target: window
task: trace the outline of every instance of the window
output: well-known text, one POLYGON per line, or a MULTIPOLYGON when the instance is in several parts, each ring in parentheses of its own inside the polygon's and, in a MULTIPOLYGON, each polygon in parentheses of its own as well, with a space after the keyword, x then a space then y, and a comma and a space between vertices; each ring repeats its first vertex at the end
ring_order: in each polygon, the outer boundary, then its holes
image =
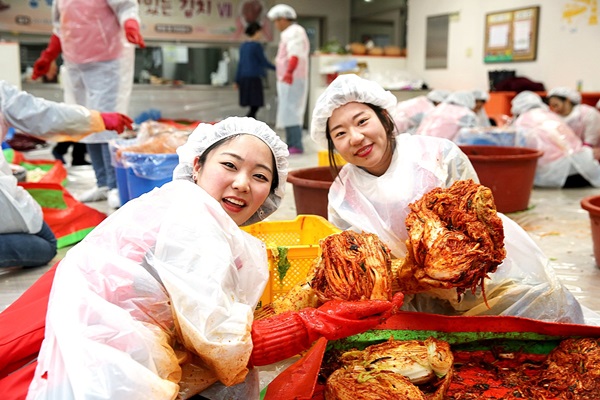
POLYGON ((442 16, 427 17, 426 36, 426 43, 425 66, 426 69, 436 69, 447 68, 448 48, 449 15, 440 15, 442 16))

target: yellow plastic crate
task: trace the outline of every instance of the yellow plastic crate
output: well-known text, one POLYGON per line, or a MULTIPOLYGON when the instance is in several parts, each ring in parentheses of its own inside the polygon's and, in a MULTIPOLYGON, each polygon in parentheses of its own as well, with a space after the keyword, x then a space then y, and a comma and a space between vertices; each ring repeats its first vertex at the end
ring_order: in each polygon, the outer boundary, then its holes
MULTIPOLYGON (((318 153, 318 166, 330 166, 328 151, 326 150, 320 150, 318 153)), ((340 167, 345 164, 346 164, 346 161, 342 158, 340 154, 336 153, 334 153, 334 157, 337 165, 340 167)))
POLYGON ((260 300, 258 307, 269 303, 286 293, 303 279, 305 279, 319 253, 319 240, 341 231, 322 217, 315 215, 299 215, 296 219, 283 221, 262 222, 241 228, 262 241, 267 245, 267 255, 269 263, 270 279, 260 300), (286 266, 286 262, 290 262, 285 273, 286 266))

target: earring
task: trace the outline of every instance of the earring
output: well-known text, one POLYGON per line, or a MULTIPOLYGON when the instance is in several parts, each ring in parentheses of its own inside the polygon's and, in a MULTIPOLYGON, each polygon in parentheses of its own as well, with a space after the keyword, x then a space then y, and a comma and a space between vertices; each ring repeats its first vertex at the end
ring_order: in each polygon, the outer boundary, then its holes
POLYGON ((197 182, 197 173, 194 173, 192 176, 193 181, 196 182, 197 182))

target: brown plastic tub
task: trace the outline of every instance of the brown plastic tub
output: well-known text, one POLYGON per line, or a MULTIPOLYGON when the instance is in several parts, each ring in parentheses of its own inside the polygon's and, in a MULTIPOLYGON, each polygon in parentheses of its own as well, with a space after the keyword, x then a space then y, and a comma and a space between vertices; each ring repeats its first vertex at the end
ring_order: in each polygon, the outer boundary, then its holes
POLYGON ((506 213, 521 211, 528 208, 538 160, 544 154, 539 150, 517 147, 464 145, 459 147, 467 155, 478 175, 481 184, 490 188, 494 196, 496 207, 499 212, 506 213))
POLYGON ((600 195, 592 195, 585 198, 581 200, 581 206, 584 210, 588 211, 590 220, 592 241, 593 245, 593 249, 596 266, 600 267, 600 195))
POLYGON ((319 215, 327 219, 328 193, 333 180, 329 166, 308 168, 289 171, 287 179, 293 186, 294 197, 296 206, 296 211, 298 215, 305 214, 310 214, 319 215))

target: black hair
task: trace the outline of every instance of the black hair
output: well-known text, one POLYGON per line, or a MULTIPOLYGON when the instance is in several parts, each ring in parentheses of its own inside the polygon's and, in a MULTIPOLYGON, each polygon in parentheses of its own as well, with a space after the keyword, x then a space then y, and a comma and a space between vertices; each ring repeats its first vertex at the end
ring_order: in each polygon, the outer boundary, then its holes
MULTIPOLYGON (((241 136, 244 133, 239 133, 224 138, 214 143, 210 146, 198 157, 197 164, 201 168, 206 162, 208 155, 213 151, 234 138, 241 136)), ((271 150, 273 169, 273 178, 271 184, 270 193, 274 193, 275 189, 279 186, 279 178, 275 156, 271 150)))
POLYGON ((559 95, 553 94, 555 95, 547 96, 546 101, 549 101, 549 99, 554 98, 558 99, 559 100, 564 102, 568 100, 570 101, 567 97, 560 95, 559 95))
POLYGON ((245 34, 249 37, 255 36, 254 35, 254 34, 262 29, 261 25, 260 24, 256 22, 249 23, 245 30, 245 34))
MULTIPOLYGON (((395 132, 397 128, 393 119, 389 112, 383 108, 369 103, 363 103, 373 110, 384 128, 388 140, 388 144, 393 150, 395 146, 394 132, 395 132)), ((326 126, 326 136, 328 147, 328 157, 330 165, 330 170, 334 178, 337 176, 341 167, 337 165, 335 157, 335 147, 332 140, 329 129, 328 120, 326 126)))

